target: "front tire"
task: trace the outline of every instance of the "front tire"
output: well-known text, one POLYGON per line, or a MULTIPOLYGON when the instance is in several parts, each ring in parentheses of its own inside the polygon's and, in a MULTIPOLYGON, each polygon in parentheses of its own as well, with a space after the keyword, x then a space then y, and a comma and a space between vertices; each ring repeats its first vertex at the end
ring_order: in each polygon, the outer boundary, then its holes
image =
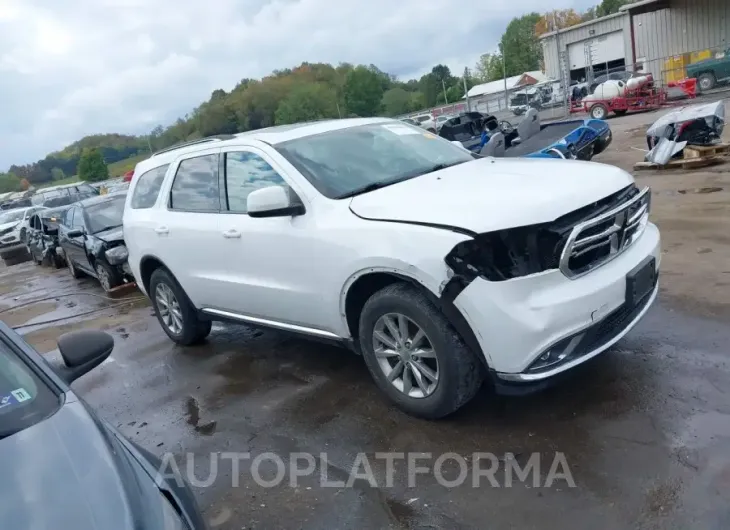
POLYGON ((438 419, 453 413, 473 398, 480 387, 483 379, 483 370, 476 356, 466 345, 444 316, 422 292, 407 284, 397 283, 386 287, 374 294, 366 303, 360 316, 359 339, 365 362, 378 387, 401 409, 408 414, 425 419, 438 419))
POLYGON ((95 267, 97 278, 105 292, 108 293, 123 283, 121 277, 117 271, 107 263, 98 260, 95 267))
POLYGON ((212 321, 200 319, 195 308, 192 304, 182 288, 174 278, 167 270, 160 268, 153 272, 150 281, 149 293, 158 320, 161 326, 170 339, 179 345, 188 346, 201 342, 209 335, 212 325, 212 321))

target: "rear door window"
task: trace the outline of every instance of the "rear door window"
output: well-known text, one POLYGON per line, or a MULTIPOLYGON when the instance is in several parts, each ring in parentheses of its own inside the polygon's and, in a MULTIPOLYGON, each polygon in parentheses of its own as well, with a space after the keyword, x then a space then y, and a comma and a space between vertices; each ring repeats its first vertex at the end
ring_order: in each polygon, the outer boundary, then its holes
POLYGON ((156 202, 169 165, 168 164, 152 169, 140 175, 137 180, 130 205, 134 209, 145 209, 153 207, 156 202))
POLYGON ((220 197, 218 177, 219 154, 210 154, 182 160, 178 166, 172 186, 169 203, 170 209, 197 212, 220 212, 220 197))

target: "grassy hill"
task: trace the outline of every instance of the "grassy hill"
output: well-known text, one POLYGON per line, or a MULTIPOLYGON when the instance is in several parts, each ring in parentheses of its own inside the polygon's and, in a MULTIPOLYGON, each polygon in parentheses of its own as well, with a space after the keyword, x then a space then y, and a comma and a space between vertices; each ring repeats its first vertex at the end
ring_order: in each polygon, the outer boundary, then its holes
POLYGON ((110 177, 113 178, 123 176, 128 171, 133 170, 137 163, 148 158, 150 154, 146 153, 127 158, 108 165, 110 177))

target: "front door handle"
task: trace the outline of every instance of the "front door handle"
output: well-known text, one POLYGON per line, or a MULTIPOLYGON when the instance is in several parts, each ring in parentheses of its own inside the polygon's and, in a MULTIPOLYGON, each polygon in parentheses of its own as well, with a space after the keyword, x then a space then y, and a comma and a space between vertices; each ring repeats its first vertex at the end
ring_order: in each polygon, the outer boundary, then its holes
POLYGON ((158 227, 154 229, 155 232, 160 235, 165 235, 169 234, 169 230, 167 227, 163 226, 162 227, 158 227))
POLYGON ((226 238, 232 239, 237 238, 241 238, 241 232, 237 230, 233 229, 231 229, 223 232, 223 237, 226 238))

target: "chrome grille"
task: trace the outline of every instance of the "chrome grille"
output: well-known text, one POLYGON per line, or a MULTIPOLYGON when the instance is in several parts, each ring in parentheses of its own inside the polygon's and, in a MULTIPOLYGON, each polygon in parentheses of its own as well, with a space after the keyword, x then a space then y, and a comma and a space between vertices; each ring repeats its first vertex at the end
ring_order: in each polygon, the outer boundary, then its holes
POLYGON ((651 194, 648 186, 628 201, 620 205, 611 211, 579 224, 574 227, 563 250, 560 260, 560 269, 567 277, 574 279, 583 275, 617 257, 639 238, 647 224, 650 210, 651 194))

